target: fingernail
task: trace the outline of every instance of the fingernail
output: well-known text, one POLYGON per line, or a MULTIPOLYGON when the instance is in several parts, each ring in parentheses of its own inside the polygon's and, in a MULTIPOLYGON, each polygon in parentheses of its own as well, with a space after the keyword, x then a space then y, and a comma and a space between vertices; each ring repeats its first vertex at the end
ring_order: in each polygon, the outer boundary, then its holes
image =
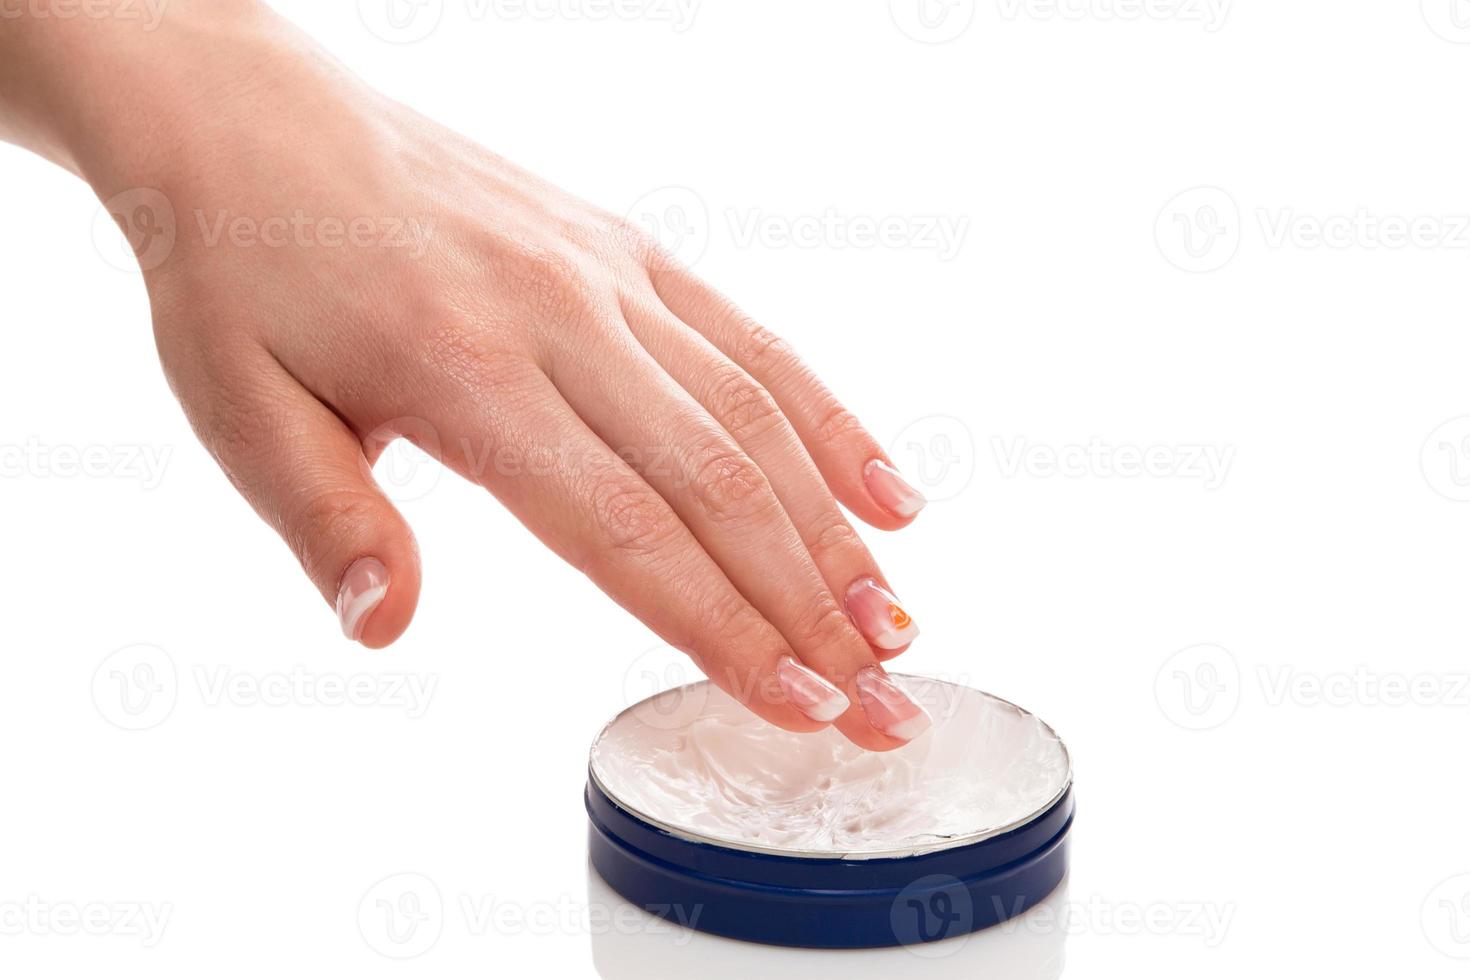
POLYGON ((352 563, 344 574, 339 587, 336 609, 345 636, 354 642, 360 640, 369 617, 386 595, 390 577, 385 566, 375 557, 363 557, 352 563))
POLYGON ((882 587, 873 578, 863 578, 853 583, 846 594, 846 603, 850 615, 871 645, 886 650, 900 649, 913 641, 919 634, 918 627, 893 594, 882 587))
POLYGON ((895 739, 910 741, 929 728, 932 722, 927 712, 910 698, 878 666, 868 666, 857 672, 856 683, 860 703, 873 727, 895 739))
POLYGON ((829 722, 844 713, 850 705, 850 701, 841 690, 810 669, 789 657, 784 657, 778 663, 777 676, 786 695, 797 708, 810 718, 819 722, 829 722))
POLYGON ((928 504, 923 495, 905 481, 895 468, 878 458, 867 462, 864 472, 865 481, 870 493, 881 506, 897 516, 907 518, 916 514, 928 504))

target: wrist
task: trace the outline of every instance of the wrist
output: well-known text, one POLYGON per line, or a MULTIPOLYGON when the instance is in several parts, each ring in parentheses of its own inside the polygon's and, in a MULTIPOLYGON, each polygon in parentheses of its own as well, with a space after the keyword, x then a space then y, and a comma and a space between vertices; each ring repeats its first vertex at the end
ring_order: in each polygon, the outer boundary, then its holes
POLYGON ((0 56, 16 53, 11 70, 0 69, 0 96, 10 137, 80 175, 102 199, 135 187, 164 188, 207 170, 228 149, 232 134, 253 129, 266 137, 281 113, 291 113, 302 92, 354 79, 298 31, 256 0, 157 0, 136 17, 120 16, 123 9, 140 10, 138 4, 116 5, 117 16, 60 18, 23 14, 0 49, 0 56))

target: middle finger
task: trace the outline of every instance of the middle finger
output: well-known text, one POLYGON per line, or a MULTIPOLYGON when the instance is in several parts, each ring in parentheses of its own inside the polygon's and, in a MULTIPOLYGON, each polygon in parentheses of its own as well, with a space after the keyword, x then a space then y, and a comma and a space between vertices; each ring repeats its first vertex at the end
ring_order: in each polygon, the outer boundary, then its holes
POLYGON ((834 724, 850 739, 868 748, 887 749, 907 741, 922 728, 914 723, 921 709, 894 702, 888 695, 899 690, 887 680, 870 647, 829 588, 763 471, 687 391, 679 385, 639 343, 621 317, 610 316, 595 329, 582 333, 590 342, 546 352, 548 373, 574 409, 605 442, 628 460, 669 504, 746 599, 787 639, 798 659, 847 693, 851 706, 834 724))

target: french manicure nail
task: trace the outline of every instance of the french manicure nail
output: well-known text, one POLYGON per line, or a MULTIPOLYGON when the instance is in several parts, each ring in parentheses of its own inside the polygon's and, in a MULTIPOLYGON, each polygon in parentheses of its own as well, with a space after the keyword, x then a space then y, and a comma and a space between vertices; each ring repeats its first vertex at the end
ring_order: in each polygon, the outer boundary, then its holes
POLYGON ((873 578, 863 578, 853 583, 846 594, 846 603, 850 615, 870 644, 884 650, 900 649, 913 641, 919 634, 918 627, 893 594, 881 586, 873 578))
POLYGON ((784 657, 778 662, 777 675, 783 690, 794 706, 811 719, 820 722, 829 722, 844 713, 850 705, 850 701, 841 690, 810 669, 789 657, 784 657))
POLYGON ((869 721, 875 728, 891 737, 907 742, 924 732, 932 723, 927 712, 894 683, 880 667, 875 665, 861 668, 855 680, 860 702, 869 721))
POLYGON ((360 640, 368 619, 386 595, 389 583, 389 574, 382 562, 372 557, 364 557, 353 562, 344 574, 340 583, 336 605, 336 610, 345 636, 354 642, 360 640))
POLYGON ((923 495, 902 478, 896 469, 882 460, 874 458, 865 465, 864 476, 869 492, 880 505, 897 516, 903 518, 911 517, 923 509, 927 502, 923 495))

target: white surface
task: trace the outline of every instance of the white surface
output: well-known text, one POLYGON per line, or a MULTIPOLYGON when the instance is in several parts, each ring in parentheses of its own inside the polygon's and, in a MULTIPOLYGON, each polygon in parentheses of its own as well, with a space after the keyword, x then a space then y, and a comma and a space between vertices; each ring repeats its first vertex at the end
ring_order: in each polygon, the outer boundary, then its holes
POLYGON ((647 699, 615 718, 593 742, 589 768, 601 788, 622 807, 676 834, 756 850, 813 857, 898 857, 976 842, 1032 820, 1057 801, 1071 780, 1070 760, 1056 733, 1032 713, 975 689, 911 675, 893 674, 894 680, 934 721, 925 733, 897 750, 881 753, 860 749, 833 728, 807 734, 790 733, 764 721, 710 682, 691 684, 647 699))
MULTIPOLYGON (((1470 57, 1447 3, 1235 3, 1217 30, 1175 17, 1046 16, 1042 5, 959 1, 928 35, 901 0, 897 22, 944 45, 918 43, 899 29, 887 3, 704 2, 686 31, 658 21, 470 18, 461 0, 446 0, 443 27, 414 46, 387 45, 362 28, 353 3, 279 4, 387 90, 607 207, 685 205, 699 270, 796 343, 936 500, 910 531, 868 538, 924 634, 899 667, 966 681, 1027 706, 1055 725, 1074 753, 1079 805, 1064 933, 1067 976, 1226 978, 1254 975, 1463 976, 1470 947, 1466 745, 1470 423, 1465 91, 1470 57), (967 221, 959 251, 852 246, 852 220, 896 217, 925 244, 967 221), (1430 217, 1425 244, 1391 248, 1350 221, 1361 211, 1378 219, 1430 217), (1093 441, 1113 454, 1164 446, 1149 475, 1125 477, 1073 449, 1093 441), (832 213, 819 248, 783 244, 780 232, 832 213), (1312 246, 1312 227, 1348 232, 1345 247, 1312 246), (1195 223, 1197 254, 1185 253, 1179 218, 1195 223)), ((479 493, 428 467, 394 471, 425 553, 425 597, 412 633, 392 651, 369 655, 342 641, 332 613, 193 441, 156 368, 140 281, 108 266, 91 241, 95 205, 72 179, 13 149, 2 149, 0 430, 8 476, 0 481, 0 594, 7 620, 0 702, 8 797, 0 812, 0 974, 33 977, 192 977, 206 971, 369 977, 629 975, 606 948, 624 933, 589 924, 581 789, 588 741, 625 704, 693 675, 630 620, 479 493), (171 911, 158 944, 118 927, 105 936, 43 934, 13 913, 33 896, 48 909, 133 902, 171 911), (367 677, 370 705, 325 705, 308 680, 367 677), (116 674, 143 679, 152 667, 154 698, 123 714, 116 674), (66 453, 100 446, 102 477, 68 477, 66 453), (126 453, 137 446, 169 455, 156 486, 126 453), (385 932, 384 907, 410 912, 419 896, 417 929, 385 932)), ((761 976, 802 973, 833 960, 713 943, 701 969, 757 964, 761 976)), ((842 969, 923 977, 959 963, 901 952, 843 956, 842 969)), ((1058 950, 1021 949, 1010 976, 1054 975, 1058 950)))

